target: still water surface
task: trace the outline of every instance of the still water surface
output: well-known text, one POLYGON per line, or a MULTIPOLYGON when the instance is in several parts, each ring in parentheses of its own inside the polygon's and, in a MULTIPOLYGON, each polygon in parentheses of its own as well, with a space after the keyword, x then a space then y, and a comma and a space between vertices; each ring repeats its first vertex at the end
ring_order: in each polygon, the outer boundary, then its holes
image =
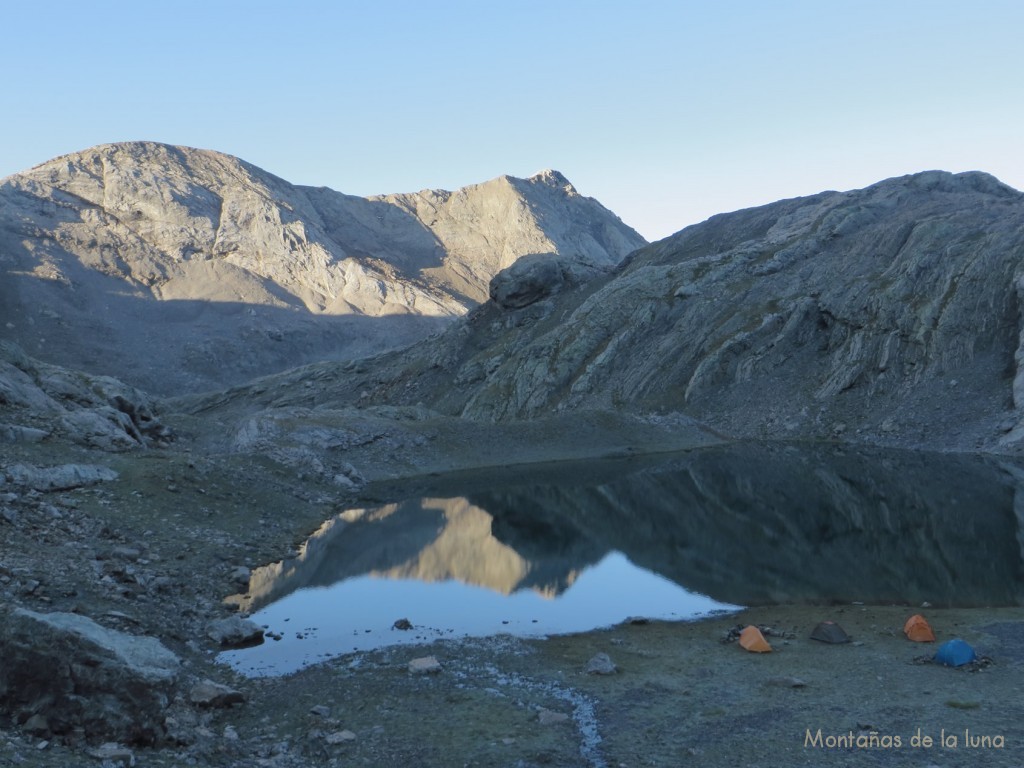
POLYGON ((584 631, 632 618, 691 619, 741 605, 852 602, 971 606, 1024 604, 1022 512, 1024 504, 1020 469, 1004 460, 820 446, 807 447, 748 444, 694 452, 643 462, 549 468, 531 475, 428 489, 462 494, 422 496, 393 503, 348 510, 325 522, 295 558, 254 570, 247 592, 228 599, 281 639, 221 655, 221 660, 250 675, 284 674, 331 656, 395 644, 508 632, 522 636, 584 631), (406 618, 415 628, 403 632, 392 625, 406 618))
POLYGON ((505 594, 488 587, 452 580, 431 581, 375 575, 349 578, 328 587, 303 588, 258 612, 254 618, 282 637, 257 647, 222 654, 222 658, 247 675, 284 674, 341 653, 448 638, 481 637, 507 633, 523 637, 583 631, 620 622, 632 616, 677 620, 693 618, 732 608, 688 591, 666 579, 632 565, 622 553, 611 553, 597 564, 584 570, 562 594, 549 594, 526 588, 505 594), (394 622, 401 617, 413 624, 412 630, 395 629, 394 622))

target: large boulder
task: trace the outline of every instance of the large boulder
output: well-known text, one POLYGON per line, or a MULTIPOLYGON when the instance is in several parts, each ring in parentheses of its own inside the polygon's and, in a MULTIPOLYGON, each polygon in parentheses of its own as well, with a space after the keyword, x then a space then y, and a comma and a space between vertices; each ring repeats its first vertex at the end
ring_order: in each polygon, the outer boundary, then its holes
POLYGON ((22 724, 32 719, 37 731, 44 728, 56 737, 78 731, 92 742, 117 741, 130 744, 155 744, 165 739, 165 711, 180 668, 180 659, 154 638, 135 636, 103 627, 87 617, 69 613, 38 613, 18 608, 3 615, 0 632, 0 708, 22 724))
POLYGON ((263 643, 264 633, 262 628, 254 622, 238 616, 232 616, 211 623, 207 629, 207 636, 221 646, 233 648, 247 647, 253 645, 257 645, 263 643))
POLYGON ((506 309, 520 309, 579 285, 598 274, 605 272, 610 268, 587 263, 579 259, 556 254, 546 253, 525 256, 495 275, 489 283, 489 297, 500 306, 506 309))

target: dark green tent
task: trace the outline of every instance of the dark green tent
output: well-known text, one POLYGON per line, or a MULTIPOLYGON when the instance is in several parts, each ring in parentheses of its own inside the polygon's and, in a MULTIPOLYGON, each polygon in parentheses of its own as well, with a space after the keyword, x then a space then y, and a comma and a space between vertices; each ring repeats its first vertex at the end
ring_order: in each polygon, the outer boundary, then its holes
POLYGON ((810 636, 812 639, 831 644, 840 644, 850 642, 850 636, 837 623, 830 621, 823 621, 815 627, 810 636))

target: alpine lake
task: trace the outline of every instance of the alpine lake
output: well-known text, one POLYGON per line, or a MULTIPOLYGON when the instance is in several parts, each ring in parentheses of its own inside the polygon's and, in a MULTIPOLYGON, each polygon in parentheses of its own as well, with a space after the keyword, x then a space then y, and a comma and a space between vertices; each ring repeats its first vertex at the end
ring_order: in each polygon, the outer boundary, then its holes
POLYGON ((220 653, 218 658, 246 676, 281 676, 332 657, 393 645, 495 635, 542 636, 582 632, 631 620, 696 620, 749 606, 789 604, 825 605, 848 604, 954 607, 1018 606, 1024 603, 1024 471, 1010 458, 888 450, 850 445, 745 443, 673 454, 581 463, 572 462, 415 479, 400 487, 368 488, 363 503, 329 518, 290 559, 253 569, 246 591, 226 599, 267 631, 262 645, 220 653))

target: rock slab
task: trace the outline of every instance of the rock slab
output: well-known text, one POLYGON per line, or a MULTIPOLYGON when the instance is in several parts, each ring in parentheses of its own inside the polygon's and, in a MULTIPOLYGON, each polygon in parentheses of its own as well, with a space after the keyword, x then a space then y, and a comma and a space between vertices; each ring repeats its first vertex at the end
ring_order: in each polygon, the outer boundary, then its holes
POLYGON ((225 708, 244 702, 245 698, 242 693, 227 686, 210 680, 202 680, 191 688, 189 694, 189 700, 197 706, 209 708, 225 708))
POLYGON ((154 638, 135 636, 103 627, 87 617, 69 613, 39 613, 19 608, 3 614, 0 635, 0 708, 22 723, 35 716, 45 718, 50 730, 58 736, 80 728, 91 742, 116 741, 126 744, 154 744, 163 741, 165 711, 180 668, 180 659, 154 638))
POLYGON ((410 673, 418 675, 437 674, 441 671, 441 665, 437 658, 433 656, 414 658, 409 662, 408 667, 410 673))
POLYGON ((250 620, 244 619, 238 616, 232 616, 227 618, 211 622, 207 629, 207 636, 222 647, 245 647, 262 643, 264 636, 264 632, 262 628, 250 620))
POLYGON ((68 490, 116 480, 119 475, 116 471, 104 466, 94 465, 68 464, 50 467, 41 467, 23 464, 15 464, 7 467, 4 473, 8 481, 14 485, 24 487, 43 492, 68 490))
POLYGON ((595 655, 589 660, 586 666, 586 672, 589 674, 604 675, 611 675, 617 672, 618 668, 607 653, 602 652, 595 655))

